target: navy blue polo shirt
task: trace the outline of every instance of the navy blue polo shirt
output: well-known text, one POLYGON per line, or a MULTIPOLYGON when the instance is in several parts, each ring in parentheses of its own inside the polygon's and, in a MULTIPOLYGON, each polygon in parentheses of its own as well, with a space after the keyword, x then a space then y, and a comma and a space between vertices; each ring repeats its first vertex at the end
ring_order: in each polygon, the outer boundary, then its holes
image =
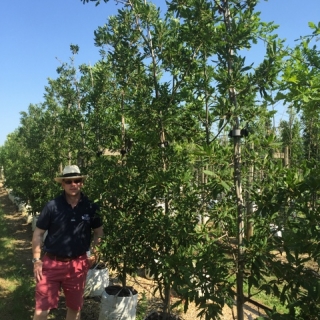
POLYGON ((81 197, 79 202, 74 208, 66 201, 64 193, 47 203, 43 209, 37 221, 36 226, 41 229, 48 231, 44 244, 44 251, 49 252, 58 256, 67 257, 76 257, 85 253, 89 250, 91 241, 91 230, 102 226, 102 222, 98 212, 98 206, 90 201, 85 195, 81 193, 81 197))

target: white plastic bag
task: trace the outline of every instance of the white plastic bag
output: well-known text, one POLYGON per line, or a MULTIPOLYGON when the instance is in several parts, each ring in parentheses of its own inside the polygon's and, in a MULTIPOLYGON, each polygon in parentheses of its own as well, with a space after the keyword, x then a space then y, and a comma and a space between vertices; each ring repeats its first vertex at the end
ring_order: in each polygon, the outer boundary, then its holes
POLYGON ((106 288, 101 297, 100 312, 98 320, 135 320, 136 316, 136 312, 138 297, 137 291, 130 287, 124 288, 120 286, 110 286, 106 288))
POLYGON ((86 283, 84 293, 84 297, 92 297, 101 296, 106 287, 108 287, 109 283, 109 275, 108 270, 105 264, 103 263, 97 263, 93 268, 89 269, 87 275, 86 279, 86 283))

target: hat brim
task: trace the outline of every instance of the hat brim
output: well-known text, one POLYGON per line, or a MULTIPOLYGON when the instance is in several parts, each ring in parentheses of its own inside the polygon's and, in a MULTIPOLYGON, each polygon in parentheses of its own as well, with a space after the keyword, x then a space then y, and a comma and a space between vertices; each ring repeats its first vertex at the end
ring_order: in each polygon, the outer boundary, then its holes
POLYGON ((81 179, 85 180, 88 176, 87 175, 83 175, 79 176, 75 175, 75 176, 62 177, 58 177, 54 178, 55 181, 60 183, 64 181, 62 180, 68 180, 73 179, 71 180, 77 179, 81 179))

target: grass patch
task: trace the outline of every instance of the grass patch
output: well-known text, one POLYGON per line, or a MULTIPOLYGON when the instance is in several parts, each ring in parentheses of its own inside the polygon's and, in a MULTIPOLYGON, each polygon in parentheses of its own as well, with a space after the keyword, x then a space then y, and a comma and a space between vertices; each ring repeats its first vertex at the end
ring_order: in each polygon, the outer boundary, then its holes
POLYGON ((141 297, 138 302, 136 316, 136 320, 141 320, 145 319, 147 310, 148 308, 148 302, 145 291, 143 292, 141 297))
MULTIPOLYGON (((251 287, 250 296, 252 300, 257 302, 271 309, 276 308, 277 312, 284 314, 288 314, 288 310, 285 305, 284 305, 280 302, 278 298, 271 294, 269 295, 262 291, 260 291, 256 288, 255 287, 251 287)), ((245 281, 243 284, 243 294, 248 297, 248 285, 245 281)), ((236 276, 229 277, 234 282, 232 283, 236 283, 236 276)))
POLYGON ((8 230, 4 217, 4 213, 2 209, 0 209, 0 311, 1 319, 5 320, 22 319, 29 319, 31 318, 34 301, 34 282, 30 274, 25 265, 20 263, 16 252, 14 235, 8 230))
MULTIPOLYGON (((272 309, 273 309, 274 306, 278 312, 284 314, 288 313, 288 310, 285 305, 284 305, 279 302, 279 298, 276 297, 272 295, 267 295, 266 293, 262 292, 258 292, 255 294, 255 289, 251 287, 251 299, 256 301, 272 309), (254 294, 254 296, 252 296, 252 294, 254 294)), ((244 283, 244 293, 247 294, 248 290, 247 284, 244 283)))

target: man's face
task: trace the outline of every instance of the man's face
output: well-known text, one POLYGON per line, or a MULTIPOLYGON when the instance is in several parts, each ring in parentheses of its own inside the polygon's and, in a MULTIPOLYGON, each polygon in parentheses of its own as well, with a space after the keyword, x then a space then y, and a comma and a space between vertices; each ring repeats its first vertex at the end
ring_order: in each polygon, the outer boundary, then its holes
POLYGON ((62 182, 62 186, 65 191, 66 194, 71 196, 75 196, 79 194, 83 185, 83 180, 80 178, 74 178, 70 179, 64 179, 62 182))

